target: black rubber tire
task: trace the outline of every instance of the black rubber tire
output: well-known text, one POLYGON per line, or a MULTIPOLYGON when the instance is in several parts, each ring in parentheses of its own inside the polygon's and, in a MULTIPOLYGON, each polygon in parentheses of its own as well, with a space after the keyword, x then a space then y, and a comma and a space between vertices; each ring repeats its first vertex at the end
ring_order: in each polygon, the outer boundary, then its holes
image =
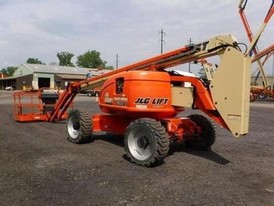
POLYGON ((266 94, 262 92, 263 93, 260 93, 256 96, 260 99, 266 99, 267 98, 267 94, 266 94))
POLYGON ((92 137, 92 122, 91 117, 87 112, 79 110, 71 110, 69 113, 66 123, 66 127, 68 135, 68 140, 76 144, 79 144, 89 142, 93 140, 92 137))
POLYGON ((139 165, 149 167, 161 163, 166 156, 169 150, 169 139, 165 129, 160 122, 153 119, 147 118, 143 118, 132 121, 127 128, 125 134, 124 143, 125 141, 125 149, 127 153, 127 156, 131 162, 133 162, 139 165))
POLYGON ((206 150, 208 149, 214 144, 216 137, 215 125, 212 120, 209 119, 202 115, 196 114, 188 116, 189 119, 194 122, 197 126, 201 127, 202 131, 197 138, 195 137, 185 141, 185 145, 190 148, 198 149, 202 150, 206 150))

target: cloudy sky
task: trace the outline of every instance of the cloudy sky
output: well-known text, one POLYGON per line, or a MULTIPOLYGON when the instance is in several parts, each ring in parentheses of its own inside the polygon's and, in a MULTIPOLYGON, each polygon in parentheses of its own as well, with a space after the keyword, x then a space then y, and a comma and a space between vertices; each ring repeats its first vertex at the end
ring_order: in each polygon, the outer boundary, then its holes
MULTIPOLYGON (((119 67, 159 54, 160 50, 160 29, 164 30, 165 34, 164 38, 165 42, 164 47, 165 51, 173 50, 187 44, 190 38, 194 43, 206 40, 216 35, 232 33, 237 37, 238 41, 248 43, 238 12, 239 0, 130 0, 7 0, 0 0, 0 69, 9 66, 17 66, 26 61, 29 57, 38 58, 47 64, 58 61, 56 56, 57 52, 66 51, 74 53, 73 63, 77 56, 89 50, 96 50, 100 52, 103 59, 107 61, 109 65, 115 66, 116 53, 119 55, 119 67)), ((253 0, 248 3, 246 10, 246 14, 255 33, 261 24, 271 2, 270 0, 258 1, 253 0)), ((261 50, 272 44, 274 39, 274 20, 271 20, 259 43, 261 50)), ((268 73, 272 73, 272 59, 268 69, 268 73)))

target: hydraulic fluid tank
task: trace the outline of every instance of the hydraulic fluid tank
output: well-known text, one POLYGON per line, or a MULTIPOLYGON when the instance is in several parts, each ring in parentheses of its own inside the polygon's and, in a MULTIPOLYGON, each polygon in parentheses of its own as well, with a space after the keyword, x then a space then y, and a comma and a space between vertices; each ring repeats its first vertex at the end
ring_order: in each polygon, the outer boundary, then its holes
POLYGON ((133 118, 149 117, 151 118, 158 119, 174 117, 176 113, 175 109, 171 106, 171 89, 170 78, 169 74, 165 72, 147 71, 129 71, 127 72, 120 73, 114 76, 110 79, 105 82, 100 93, 99 100, 99 105, 101 110, 106 113, 122 116, 127 116, 133 118))

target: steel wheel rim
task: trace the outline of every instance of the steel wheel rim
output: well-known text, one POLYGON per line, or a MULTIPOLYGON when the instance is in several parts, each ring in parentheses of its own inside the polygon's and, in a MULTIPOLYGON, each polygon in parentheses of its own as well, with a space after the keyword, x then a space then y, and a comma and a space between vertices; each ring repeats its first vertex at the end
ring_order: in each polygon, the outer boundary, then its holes
POLYGON ((262 93, 258 95, 260 99, 265 99, 266 98, 266 94, 262 93))
POLYGON ((148 158, 152 156, 155 150, 155 146, 153 143, 153 135, 149 130, 145 128, 136 127, 129 133, 128 138, 128 148, 130 152, 134 158, 140 161, 144 161, 148 159, 148 158))
POLYGON ((67 123, 67 127, 68 131, 69 134, 72 139, 76 139, 79 135, 80 131, 80 128, 76 128, 76 124, 79 124, 79 121, 77 121, 73 118, 69 118, 67 123))

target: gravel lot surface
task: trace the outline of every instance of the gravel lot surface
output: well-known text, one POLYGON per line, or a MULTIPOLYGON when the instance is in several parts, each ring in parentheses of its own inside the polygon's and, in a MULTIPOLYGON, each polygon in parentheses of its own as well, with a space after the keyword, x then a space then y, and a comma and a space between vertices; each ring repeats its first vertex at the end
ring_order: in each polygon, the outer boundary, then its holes
MULTIPOLYGON (((251 106, 250 133, 245 137, 237 139, 222 128, 217 128, 218 136, 217 140, 210 151, 197 151, 188 149, 181 145, 172 145, 169 154, 165 159, 165 163, 159 166, 151 168, 144 168, 131 163, 126 159, 122 138, 98 133, 94 142, 80 145, 75 145, 68 141, 64 122, 54 123, 41 122, 29 123, 18 123, 13 120, 12 109, 11 92, 0 91, 0 196, 0 205, 260 205, 274 205, 274 100, 253 102, 251 106)), ((75 100, 75 108, 86 108, 90 113, 99 113, 95 98, 78 95, 75 100)))

